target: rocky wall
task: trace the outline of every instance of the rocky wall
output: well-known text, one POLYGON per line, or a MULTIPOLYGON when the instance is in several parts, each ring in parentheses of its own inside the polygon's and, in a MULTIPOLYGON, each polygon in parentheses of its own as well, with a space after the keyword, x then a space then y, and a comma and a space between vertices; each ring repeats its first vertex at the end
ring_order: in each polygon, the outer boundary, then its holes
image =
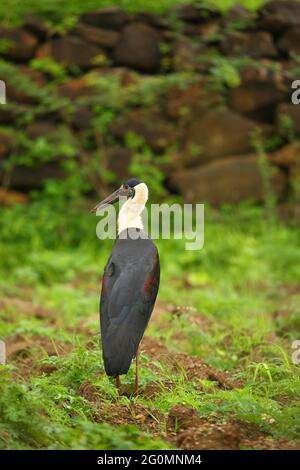
POLYGON ((272 192, 281 201, 297 196, 300 174, 298 141, 300 134, 300 106, 291 102, 292 82, 300 77, 300 2, 288 1, 272 1, 255 14, 236 6, 224 17, 211 8, 197 8, 192 5, 180 6, 161 17, 147 13, 129 14, 120 9, 112 8, 86 13, 69 30, 62 32, 47 23, 46 19, 33 16, 26 18, 21 26, 0 26, 0 77, 7 86, 7 104, 0 106, 0 181, 3 187, 25 192, 43 187, 45 180, 65 178, 73 160, 85 169, 90 185, 97 190, 108 182, 118 183, 138 168, 138 154, 145 154, 139 165, 155 165, 163 174, 168 191, 182 194, 187 202, 209 202, 214 205, 251 199, 261 202, 272 192))

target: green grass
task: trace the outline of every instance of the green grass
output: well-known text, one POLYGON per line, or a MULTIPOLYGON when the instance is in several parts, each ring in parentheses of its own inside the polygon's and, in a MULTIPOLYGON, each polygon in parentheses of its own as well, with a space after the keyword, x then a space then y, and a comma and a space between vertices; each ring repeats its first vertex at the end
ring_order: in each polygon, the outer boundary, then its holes
MULTIPOLYGON (((201 4, 198 0, 86 0, 84 3, 79 0, 46 0, 42 2, 38 2, 35 0, 2 0, 0 8, 0 21, 11 22, 19 22, 27 15, 32 13, 43 16, 48 20, 54 23, 59 22, 67 26, 73 24, 74 20, 81 14, 85 12, 112 6, 121 7, 130 12, 146 11, 158 14, 162 14, 178 4, 190 3, 201 4)), ((265 3, 265 0, 241 0, 238 2, 235 0, 205 0, 201 3, 209 7, 214 7, 224 13, 228 11, 231 7, 239 3, 250 10, 255 10, 265 3)))
MULTIPOLYGON (((205 245, 202 251, 186 252, 181 240, 158 240, 162 269, 162 277, 159 297, 160 319, 151 321, 147 334, 168 347, 171 352, 182 351, 201 358, 210 365, 243 382, 240 388, 222 390, 212 381, 187 380, 184 370, 174 371, 158 359, 154 360, 142 353, 141 378, 141 396, 138 400, 117 396, 114 383, 104 375, 98 333, 98 298, 101 273, 111 246, 111 241, 99 241, 95 235, 96 219, 89 215, 86 207, 71 205, 71 209, 42 200, 27 206, 0 210, 1 299, 5 301, 0 310, 0 337, 4 340, 15 336, 33 342, 32 346, 0 369, 0 448, 69 449, 112 449, 165 448, 172 447, 166 433, 168 413, 174 405, 192 406, 202 417, 234 418, 256 425, 275 439, 281 438, 296 439, 300 431, 300 410, 299 406, 300 380, 299 367, 291 363, 291 342, 299 337, 299 299, 300 271, 299 228, 285 226, 272 217, 266 217, 264 209, 245 205, 238 207, 225 207, 220 213, 206 208, 205 245), (139 405, 154 416, 157 429, 153 439, 151 429, 138 425, 139 405), (119 424, 113 420, 120 407, 126 410, 131 418, 119 424), (142 396, 146 386, 155 383, 159 389, 154 397, 142 396), (94 399, 89 399, 81 391, 85 383, 93 387, 94 399), (58 354, 51 353, 36 338, 48 339, 58 354), (211 322, 204 329, 192 320, 193 315, 211 322), (34 312, 41 307, 51 313, 50 318, 36 316, 34 312), (179 307, 180 315, 174 316, 168 309, 169 304, 179 307), (51 372, 45 372, 45 367, 52 367, 51 372)), ((130 388, 134 380, 134 366, 123 380, 124 386, 130 388)))

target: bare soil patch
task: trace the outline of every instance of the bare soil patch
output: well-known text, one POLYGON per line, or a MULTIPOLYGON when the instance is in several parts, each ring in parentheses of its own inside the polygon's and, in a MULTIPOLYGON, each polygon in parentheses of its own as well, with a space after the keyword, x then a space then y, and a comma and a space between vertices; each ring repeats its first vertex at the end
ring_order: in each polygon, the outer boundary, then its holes
POLYGON ((174 373, 183 373, 188 380, 209 380, 217 383, 217 386, 223 389, 230 389, 238 387, 242 385, 239 381, 233 379, 228 372, 221 371, 207 364, 200 358, 196 356, 189 356, 188 354, 181 352, 172 352, 162 343, 151 337, 145 336, 142 341, 141 350, 143 351, 152 358, 168 365, 174 373))
POLYGON ((39 364, 38 361, 44 357, 53 356, 64 355, 71 351, 73 345, 64 343, 55 339, 53 340, 47 336, 41 336, 35 335, 29 338, 19 334, 5 339, 7 356, 7 363, 12 363, 17 366, 16 375, 21 376, 26 379, 33 375, 36 375, 42 373, 50 374, 56 370, 56 366, 45 364, 39 364))
POLYGON ((214 422, 200 416, 193 408, 182 405, 178 405, 170 410, 167 423, 168 438, 174 445, 187 450, 194 450, 198 449, 205 450, 226 450, 251 449, 260 449, 277 450, 289 449, 294 450, 300 448, 300 442, 291 442, 286 439, 274 440, 255 425, 250 423, 246 423, 236 420, 219 420, 214 422))
POLYGON ((38 305, 36 305, 29 301, 14 297, 5 297, 0 299, 0 310, 10 310, 12 315, 18 317, 22 315, 34 317, 38 319, 43 320, 49 323, 55 323, 57 317, 54 311, 43 307, 38 305))

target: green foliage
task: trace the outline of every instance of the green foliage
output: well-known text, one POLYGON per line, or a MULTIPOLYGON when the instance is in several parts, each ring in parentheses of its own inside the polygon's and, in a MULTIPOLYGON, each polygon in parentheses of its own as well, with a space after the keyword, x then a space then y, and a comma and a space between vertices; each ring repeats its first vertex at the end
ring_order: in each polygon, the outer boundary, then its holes
MULTIPOLYGON (((300 279, 299 230, 287 227, 274 220, 266 221, 264 209, 245 204, 238 207, 225 206, 220 213, 206 208, 205 246, 201 252, 186 252, 182 240, 158 240, 162 271, 162 282, 159 296, 163 306, 159 323, 151 321, 147 334, 163 343, 171 350, 183 351, 200 357, 214 367, 230 371, 230 375, 243 381, 240 389, 222 390, 211 380, 187 379, 184 368, 174 371, 158 358, 154 360, 143 353, 141 359, 141 393, 139 404, 155 416, 160 413, 158 424, 163 434, 169 410, 176 405, 192 406, 204 417, 236 418, 255 424, 276 439, 284 435, 294 440, 299 433, 299 405, 300 379, 298 367, 291 364, 291 341, 298 338, 298 295, 285 297, 285 286, 293 285, 300 279), (142 394, 148 383, 155 383, 159 391, 151 400, 142 394), (289 308, 290 314, 274 319, 273 314, 279 307, 289 308), (198 316, 210 322, 208 328, 203 328, 192 319, 198 316), (169 303, 178 306, 178 315, 171 314, 164 306, 169 303)), ((170 445, 158 438, 153 439, 130 425, 112 426, 109 410, 115 406, 128 408, 128 416, 134 412, 134 400, 117 396, 114 383, 105 376, 100 351, 98 331, 98 278, 109 254, 111 242, 97 240, 94 230, 96 222, 79 202, 74 205, 46 194, 25 208, 21 206, 0 210, 0 242, 1 272, 0 292, 3 298, 22 298, 28 291, 35 304, 53 312, 55 323, 28 315, 28 303, 2 307, 0 311, 1 340, 18 334, 38 344, 30 351, 27 360, 33 359, 34 367, 24 383, 23 377, 12 380, 12 372, 16 378, 23 372, 21 366, 2 366, 0 373, 0 441, 2 448, 101 449, 166 448, 170 445), (40 337, 51 339, 59 355, 49 355, 37 342, 40 337), (89 400, 80 391, 86 382, 92 385, 96 398, 89 400), (48 367, 54 368, 52 373, 42 373, 48 367)), ((130 387, 134 380, 134 366, 123 380, 124 387, 130 387)), ((131 135, 130 146, 138 148, 143 144, 131 135)))
POLYGON ((30 393, 27 386, 23 384, 17 384, 12 381, 9 374, 9 369, 0 365, 0 414, 1 422, 0 429, 4 436, 4 442, 0 437, 0 449, 9 446, 9 448, 15 448, 38 447, 48 445, 52 442, 56 433, 55 429, 50 426, 40 413, 40 407, 37 398, 34 394, 30 393))
POLYGON ((67 77, 67 73, 64 67, 60 64, 56 62, 53 58, 49 57, 45 57, 41 58, 36 58, 31 60, 30 65, 33 69, 45 73, 50 76, 50 77, 56 81, 60 82, 65 81, 67 77))
POLYGON ((225 14, 230 8, 238 3, 242 5, 250 10, 255 10, 265 3, 265 0, 241 0, 237 3, 237 0, 161 0, 157 1, 153 0, 87 0, 83 3, 79 0, 67 0, 63 2, 60 0, 46 0, 42 2, 38 2, 34 0, 2 0, 0 10, 0 21, 9 22, 20 22, 26 15, 34 13, 43 16, 49 21, 58 26, 59 30, 63 30, 72 27, 80 14, 102 8, 114 6, 121 7, 130 12, 143 11, 147 11, 159 14, 162 14, 178 4, 193 3, 197 6, 204 7, 209 11, 211 8, 215 8, 225 14))
MULTIPOLYGON (((74 140, 68 128, 62 127, 52 133, 49 137, 43 136, 36 138, 38 139, 33 140, 27 137, 28 136, 21 131, 16 138, 16 145, 19 150, 19 154, 11 154, 8 162, 11 166, 16 164, 28 166, 34 166, 43 163, 57 160, 57 158, 66 159, 71 159, 76 156, 76 149, 74 145, 74 140)), ((63 163, 67 166, 66 162, 63 163)))
POLYGON ((217 65, 212 67, 211 72, 216 81, 222 82, 230 88, 238 87, 241 83, 240 77, 235 67, 229 62, 225 60, 220 59, 217 65))
POLYGON ((212 53, 204 55, 198 58, 199 61, 205 63, 208 67, 210 73, 209 80, 210 85, 213 89, 218 91, 223 92, 228 88, 232 88, 237 87, 241 84, 240 72, 242 68, 246 66, 256 64, 250 57, 221 57, 217 52, 212 52, 212 53))
MULTIPOLYGON (((208 0, 207 4, 208 3, 214 6, 219 10, 224 13, 231 9, 234 5, 238 4, 235 0, 208 0)), ((251 11, 254 11, 261 7, 262 5, 266 3, 266 0, 240 0, 238 3, 248 9, 251 11)))
POLYGON ((133 426, 122 426, 117 430, 108 424, 98 424, 88 420, 91 411, 87 401, 75 395, 73 391, 60 385, 56 385, 46 380, 34 380, 30 388, 24 384, 16 384, 12 381, 7 368, 0 366, 0 416, 1 420, 0 431, 0 449, 19 449, 42 448, 79 450, 109 449, 155 449, 170 448, 170 446, 159 439, 154 439, 146 434, 142 433, 133 426), (45 415, 52 417, 52 422, 46 419, 45 415), (69 418, 70 412, 75 418, 69 418))
MULTIPOLYGON (((86 421, 80 422, 76 432, 70 433, 69 440, 69 444, 68 448, 74 450, 90 450, 99 449, 122 450, 157 449, 170 449, 172 447, 161 440, 141 433, 135 426, 125 425, 120 427, 117 432, 114 428, 105 423, 100 425, 92 424, 86 421)), ((62 449, 66 449, 65 443, 54 448, 62 449)))
POLYGON ((59 97, 56 91, 52 85, 41 87, 36 84, 27 76, 21 73, 16 66, 0 58, 0 73, 1 79, 19 93, 27 97, 34 105, 30 108, 26 107, 25 113, 22 113, 20 118, 16 124, 23 125, 26 123, 32 122, 35 116, 39 116, 40 114, 53 112, 59 110, 68 109, 70 105, 69 100, 59 97))
POLYGON ((279 115, 279 127, 284 138, 290 142, 294 142, 296 139, 296 135, 294 127, 294 124, 291 117, 288 115, 283 113, 279 115))

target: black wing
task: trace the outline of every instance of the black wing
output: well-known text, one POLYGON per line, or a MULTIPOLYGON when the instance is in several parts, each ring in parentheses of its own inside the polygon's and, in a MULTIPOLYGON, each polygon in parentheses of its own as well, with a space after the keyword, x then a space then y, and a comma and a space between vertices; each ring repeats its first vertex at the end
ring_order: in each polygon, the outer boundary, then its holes
POLYGON ((133 240, 129 238, 117 240, 110 258, 105 268, 102 285, 100 308, 101 332, 104 364, 107 375, 114 377, 119 374, 126 374, 135 355, 151 315, 158 291, 160 274, 159 258, 157 250, 151 239, 141 239, 133 240))

